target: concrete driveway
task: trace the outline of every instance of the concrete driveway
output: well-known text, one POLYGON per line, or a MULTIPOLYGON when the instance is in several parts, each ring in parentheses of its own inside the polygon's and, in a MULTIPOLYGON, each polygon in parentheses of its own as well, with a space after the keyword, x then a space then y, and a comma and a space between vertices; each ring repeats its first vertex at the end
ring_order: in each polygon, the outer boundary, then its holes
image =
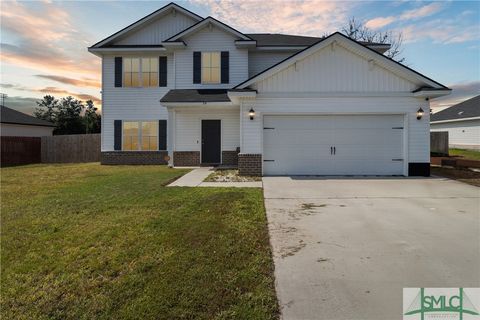
POLYGON ((480 188, 442 178, 326 178, 304 177, 267 177, 263 179, 265 200, 275 264, 276 288, 282 310, 283 319, 402 319, 402 288, 407 287, 480 287, 480 188))

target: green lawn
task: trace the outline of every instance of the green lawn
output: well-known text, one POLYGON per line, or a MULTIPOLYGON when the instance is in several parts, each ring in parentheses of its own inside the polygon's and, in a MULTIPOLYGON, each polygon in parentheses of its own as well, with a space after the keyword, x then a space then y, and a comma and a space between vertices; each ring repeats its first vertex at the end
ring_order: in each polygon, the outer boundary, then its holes
POLYGON ((159 166, 101 166, 97 164, 75 164, 71 165, 36 165, 1 169, 1 241, 1 319, 274 319, 278 317, 278 309, 274 289, 273 269, 261 189, 205 188, 165 188, 165 183, 186 172, 159 166))
POLYGON ((462 157, 466 159, 475 160, 480 160, 480 151, 469 150, 461 149, 449 149, 449 155, 452 156, 458 156, 462 157))

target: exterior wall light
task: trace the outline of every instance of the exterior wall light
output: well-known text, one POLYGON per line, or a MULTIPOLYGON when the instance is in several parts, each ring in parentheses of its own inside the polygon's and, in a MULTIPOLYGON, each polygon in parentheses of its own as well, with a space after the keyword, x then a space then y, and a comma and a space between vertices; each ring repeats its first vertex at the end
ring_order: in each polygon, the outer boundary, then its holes
POLYGON ((253 120, 255 116, 255 112, 252 107, 249 111, 249 114, 250 120, 253 120))
POLYGON ((424 113, 424 110, 421 108, 419 108, 417 112, 417 120, 419 120, 423 117, 424 113))

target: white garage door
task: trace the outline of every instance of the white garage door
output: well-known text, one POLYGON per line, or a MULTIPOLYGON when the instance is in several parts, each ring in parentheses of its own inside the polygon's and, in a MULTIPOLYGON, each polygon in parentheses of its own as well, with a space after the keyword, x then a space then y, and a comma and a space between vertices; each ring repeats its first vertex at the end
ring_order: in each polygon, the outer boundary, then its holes
POLYGON ((352 115, 344 116, 332 115, 330 116, 264 116, 263 154, 265 175, 403 175, 403 115, 352 115))

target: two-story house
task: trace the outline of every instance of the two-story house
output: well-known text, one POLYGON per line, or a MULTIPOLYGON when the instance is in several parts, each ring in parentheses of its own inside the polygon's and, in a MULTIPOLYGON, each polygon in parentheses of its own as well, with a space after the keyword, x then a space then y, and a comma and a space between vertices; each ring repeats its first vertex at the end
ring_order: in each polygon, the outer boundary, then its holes
POLYGON ((203 18, 176 4, 171 3, 90 47, 88 51, 102 58, 102 164, 169 164, 175 166, 193 166, 217 164, 238 165, 241 175, 429 175, 429 99, 451 93, 449 88, 383 55, 390 46, 383 44, 356 42, 339 33, 320 38, 277 34, 245 34, 211 17, 203 18))

